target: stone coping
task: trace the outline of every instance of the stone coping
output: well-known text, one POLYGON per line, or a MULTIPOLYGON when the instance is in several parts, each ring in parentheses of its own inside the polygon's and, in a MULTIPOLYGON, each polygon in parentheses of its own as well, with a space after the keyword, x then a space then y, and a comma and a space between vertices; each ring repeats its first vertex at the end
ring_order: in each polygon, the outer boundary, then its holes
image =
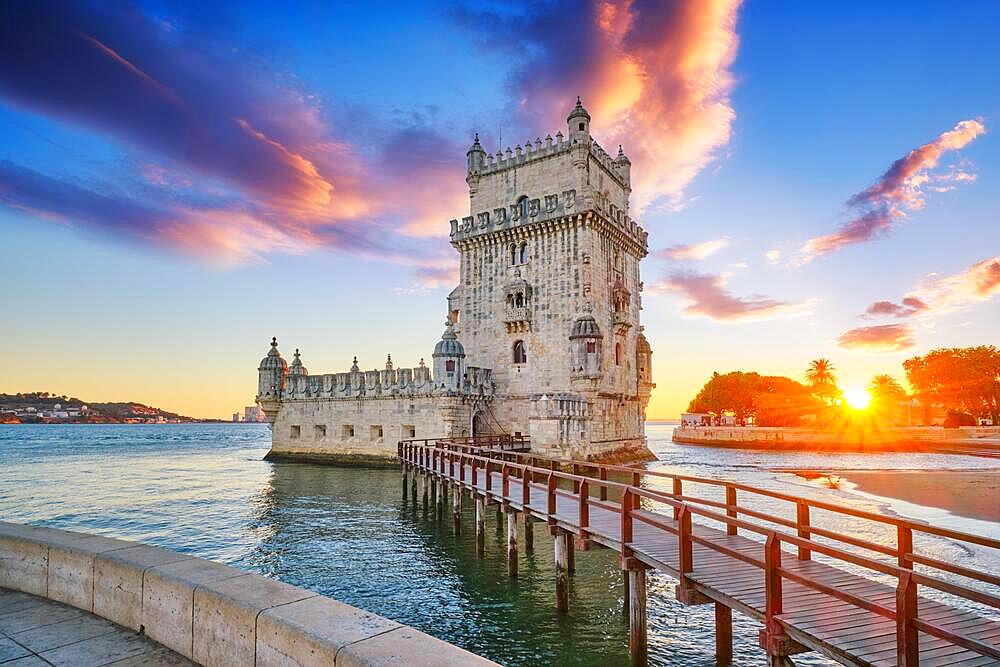
POLYGON ((497 664, 404 625, 301 588, 204 559, 140 543, 38 526, 0 522, 0 586, 68 604, 139 632, 195 662, 208 666, 376 666, 405 665, 424 666, 493 665, 497 664))

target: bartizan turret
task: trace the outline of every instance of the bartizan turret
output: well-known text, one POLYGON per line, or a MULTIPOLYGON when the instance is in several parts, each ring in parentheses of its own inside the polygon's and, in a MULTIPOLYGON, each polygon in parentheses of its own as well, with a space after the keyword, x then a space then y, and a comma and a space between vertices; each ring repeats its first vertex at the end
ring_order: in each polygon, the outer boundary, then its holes
POLYGON ((280 407, 282 392, 284 388, 289 365, 282 357, 278 349, 276 338, 272 338, 271 346, 267 354, 261 361, 258 369, 259 375, 258 391, 256 400, 263 410, 268 421, 273 424, 280 407))

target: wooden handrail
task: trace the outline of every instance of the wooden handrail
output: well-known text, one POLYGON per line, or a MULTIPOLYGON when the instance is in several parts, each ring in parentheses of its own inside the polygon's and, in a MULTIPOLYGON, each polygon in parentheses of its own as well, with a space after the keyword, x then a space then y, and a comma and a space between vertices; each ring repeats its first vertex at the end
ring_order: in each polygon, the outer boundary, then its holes
MULTIPOLYGON (((924 530, 929 527, 885 517, 885 523, 898 525, 898 548, 890 548, 812 525, 807 514, 798 509, 795 521, 740 507, 735 503, 736 490, 758 491, 747 485, 717 482, 726 488, 726 503, 682 495, 682 487, 674 486, 672 493, 520 462, 522 455, 511 452, 511 463, 505 457, 501 469, 504 499, 509 493, 509 477, 512 471, 521 477, 525 509, 529 506, 531 487, 544 489, 548 498, 546 512, 549 522, 555 522, 556 496, 572 498, 579 502, 578 520, 581 538, 588 534, 590 506, 620 513, 620 546, 623 559, 633 559, 633 525, 636 520, 678 536, 680 575, 683 583, 693 568, 691 545, 697 544, 765 570, 765 619, 772 629, 780 630, 782 602, 781 579, 787 579, 898 622, 898 633, 908 636, 918 630, 984 655, 1000 657, 993 646, 945 629, 919 617, 914 603, 917 584, 985 605, 1000 609, 1000 597, 912 571, 913 563, 934 567, 968 578, 996 584, 1000 579, 994 575, 944 563, 912 553, 912 530, 924 530), (816 553, 840 561, 897 578, 897 610, 902 602, 902 614, 881 604, 822 583, 781 565, 781 543, 798 548, 799 555, 816 553), (764 562, 692 533, 693 515, 724 524, 728 535, 742 529, 765 536, 764 562), (899 558, 899 563, 890 564, 815 541, 816 536, 837 540, 899 558), (674 527, 664 515, 638 508, 641 498, 670 506, 677 517, 674 527), (750 516, 794 530, 794 534, 755 524, 738 516, 750 516), (609 488, 622 492, 621 505, 602 500, 609 488), (571 482, 580 490, 579 494, 558 488, 558 479, 571 482), (544 486, 536 484, 531 479, 543 472, 547 480, 544 486), (590 495, 593 484, 602 491, 596 499, 590 495)), ((494 458, 491 452, 472 447, 464 447, 451 455, 452 466, 457 461, 462 476, 466 465, 471 465, 473 485, 480 465, 490 471, 494 458)), ((436 440, 433 444, 403 443, 399 448, 406 463, 434 470, 438 458, 424 450, 440 449, 436 440)), ((820 506, 824 503, 768 492, 772 497, 793 498, 804 503, 795 506, 820 506)), ((900 650, 912 651, 915 643, 900 639, 900 650)), ((492 488, 489 474, 485 486, 492 488)), ((533 462, 544 459, 527 457, 533 462)), ((862 519, 871 513, 861 512, 862 519)), ((444 473, 443 457, 440 470, 444 473)))

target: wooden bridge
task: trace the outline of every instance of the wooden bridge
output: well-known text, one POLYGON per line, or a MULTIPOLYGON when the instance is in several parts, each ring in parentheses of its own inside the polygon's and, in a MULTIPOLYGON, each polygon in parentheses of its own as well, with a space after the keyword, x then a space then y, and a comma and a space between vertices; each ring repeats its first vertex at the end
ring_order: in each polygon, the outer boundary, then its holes
POLYGON ((683 604, 715 604, 717 665, 732 661, 732 610, 764 623, 758 639, 770 665, 792 665, 791 655, 813 649, 844 665, 958 666, 1000 665, 1000 598, 995 594, 1000 577, 921 555, 914 548, 914 532, 944 537, 962 544, 1000 549, 996 540, 732 482, 619 466, 547 459, 522 451, 528 443, 471 438, 401 441, 397 452, 403 465, 403 492, 433 503, 439 520, 444 519, 446 498, 450 489, 455 531, 461 531, 461 501, 466 491, 475 499, 477 554, 484 554, 486 506, 493 503, 506 516, 508 573, 516 578, 519 516, 526 550, 532 549, 532 523, 543 522, 555 539, 556 605, 560 612, 568 612, 569 576, 574 568, 575 550, 597 546, 617 550, 626 579, 625 596, 629 619, 629 642, 632 665, 646 665, 646 571, 654 568, 677 578, 676 596, 683 604), (878 524, 896 534, 895 545, 880 544, 809 523, 811 508, 878 524), (750 495, 788 506, 788 518, 739 504, 750 495), (722 500, 690 495, 691 484, 717 487, 722 500), (671 492, 649 488, 668 480, 671 492))

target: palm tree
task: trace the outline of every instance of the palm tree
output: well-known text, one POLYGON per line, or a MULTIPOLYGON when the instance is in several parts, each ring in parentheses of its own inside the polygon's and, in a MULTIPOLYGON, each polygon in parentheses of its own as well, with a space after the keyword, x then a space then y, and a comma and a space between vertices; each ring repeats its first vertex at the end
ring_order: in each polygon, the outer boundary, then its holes
POLYGON ((886 374, 878 374, 873 377, 868 386, 868 389, 873 398, 879 399, 886 398, 897 398, 905 395, 905 391, 898 381, 890 375, 886 374))
POLYGON ((810 384, 814 386, 818 386, 827 385, 832 386, 836 384, 836 378, 832 371, 836 370, 832 363, 827 359, 821 358, 811 361, 811 362, 805 373, 805 377, 810 384))

